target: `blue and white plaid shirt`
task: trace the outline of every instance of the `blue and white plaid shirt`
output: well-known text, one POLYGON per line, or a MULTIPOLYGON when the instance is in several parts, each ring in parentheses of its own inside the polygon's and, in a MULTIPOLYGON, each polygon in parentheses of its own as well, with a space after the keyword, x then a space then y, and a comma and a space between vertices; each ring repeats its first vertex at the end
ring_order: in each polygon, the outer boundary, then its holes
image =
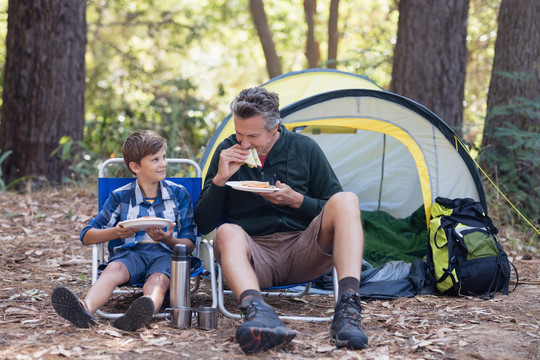
MULTIPOLYGON (((169 180, 160 181, 157 199, 152 203, 145 200, 141 189, 136 180, 113 191, 105 202, 102 209, 96 217, 92 219, 82 231, 80 237, 81 241, 88 230, 92 228, 103 229, 114 227, 121 221, 136 219, 142 217, 149 216, 169 219, 175 223, 176 238, 187 238, 196 243, 197 229, 193 219, 193 207, 191 197, 186 188, 169 180)), ((117 247, 144 241, 153 241, 145 231, 140 231, 125 240, 119 239, 109 241, 109 251, 117 247)), ((166 248, 172 251, 167 245, 160 243, 166 248)))

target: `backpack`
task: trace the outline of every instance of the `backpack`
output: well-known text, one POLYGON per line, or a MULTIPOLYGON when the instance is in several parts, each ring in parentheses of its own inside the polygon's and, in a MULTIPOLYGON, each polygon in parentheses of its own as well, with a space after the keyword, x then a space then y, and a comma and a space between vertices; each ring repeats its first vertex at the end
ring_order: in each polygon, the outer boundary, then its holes
MULTIPOLYGON (((437 197, 432 207, 429 227, 428 266, 429 276, 435 283, 437 292, 447 295, 480 295, 485 298, 492 298, 498 290, 507 295, 510 276, 510 263, 505 252, 495 236, 498 232, 492 221, 485 213, 481 204, 469 198, 460 198, 452 199, 437 197)), ((512 263, 517 277, 517 270, 512 263)))

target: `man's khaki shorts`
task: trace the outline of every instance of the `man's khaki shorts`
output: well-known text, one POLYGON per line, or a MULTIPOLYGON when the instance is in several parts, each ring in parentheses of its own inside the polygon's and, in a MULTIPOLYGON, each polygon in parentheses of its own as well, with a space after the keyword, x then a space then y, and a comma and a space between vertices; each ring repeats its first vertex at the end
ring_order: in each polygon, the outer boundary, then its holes
POLYGON ((261 289, 273 286, 289 285, 314 280, 326 273, 333 267, 333 256, 322 251, 317 241, 322 221, 322 211, 310 224, 305 231, 284 232, 268 235, 251 237, 246 233, 252 256, 252 264, 259 282, 261 289))

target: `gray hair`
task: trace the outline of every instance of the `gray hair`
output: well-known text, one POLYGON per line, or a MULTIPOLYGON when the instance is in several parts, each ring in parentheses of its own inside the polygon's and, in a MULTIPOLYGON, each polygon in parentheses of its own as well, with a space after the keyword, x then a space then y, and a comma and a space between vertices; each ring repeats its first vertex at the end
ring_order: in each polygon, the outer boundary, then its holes
POLYGON ((230 106, 231 111, 233 115, 241 119, 246 119, 260 115, 265 119, 265 128, 269 131, 273 130, 276 126, 280 125, 282 121, 279 110, 279 98, 277 94, 269 91, 262 87, 256 87, 242 90, 233 101, 230 106))

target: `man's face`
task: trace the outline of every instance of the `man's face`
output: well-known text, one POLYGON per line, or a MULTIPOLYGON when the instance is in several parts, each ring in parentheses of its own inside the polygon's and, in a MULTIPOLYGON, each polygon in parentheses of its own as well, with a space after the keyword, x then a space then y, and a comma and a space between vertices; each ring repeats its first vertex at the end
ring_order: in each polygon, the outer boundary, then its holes
POLYGON ((265 127, 265 120, 262 116, 258 115, 247 119, 241 119, 234 116, 234 121, 236 134, 236 138, 240 145, 245 149, 256 148, 258 154, 261 155, 266 156, 276 141, 275 133, 276 135, 277 128, 269 132, 265 127))

